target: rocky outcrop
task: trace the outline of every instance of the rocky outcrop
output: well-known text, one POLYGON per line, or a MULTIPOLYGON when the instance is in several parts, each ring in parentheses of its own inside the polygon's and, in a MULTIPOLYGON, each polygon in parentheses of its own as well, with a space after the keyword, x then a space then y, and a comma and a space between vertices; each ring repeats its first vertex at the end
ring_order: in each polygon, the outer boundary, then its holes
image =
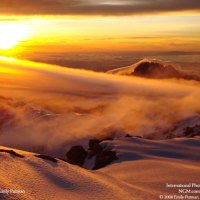
POLYGON ((200 125, 195 125, 197 126, 189 127, 185 128, 184 133, 183 131, 184 136, 189 137, 191 137, 200 136, 200 125))
POLYGON ((166 65, 156 60, 149 60, 142 62, 137 65, 133 73, 133 75, 138 76, 149 78, 171 78, 175 77, 176 78, 180 78, 181 76, 181 75, 178 70, 176 70, 173 66, 169 65, 166 65))
POLYGON ((72 164, 76 165, 81 166, 83 165, 88 154, 88 153, 82 146, 78 145, 79 146, 74 146, 68 151, 66 155, 67 159, 67 163, 68 161, 71 165, 72 164))
POLYGON ((0 149, 0 152, 7 153, 8 153, 13 156, 21 158, 24 158, 24 156, 18 153, 13 150, 4 149, 0 149))
POLYGON ((116 155, 116 152, 113 151, 108 149, 105 145, 104 148, 100 143, 106 140, 112 140, 112 138, 106 138, 102 140, 94 139, 89 140, 89 154, 88 158, 90 159, 95 156, 95 158, 94 167, 91 169, 95 170, 99 169, 108 165, 114 161, 118 159, 116 155))
POLYGON ((46 155, 38 154, 40 155, 36 155, 34 156, 45 160, 46 160, 56 163, 58 162, 57 159, 54 158, 50 156, 46 155))
POLYGON ((67 159, 67 163, 68 162, 75 165, 82 166, 82 168, 86 160, 94 159, 93 167, 90 169, 96 170, 106 166, 114 161, 118 159, 116 155, 116 152, 111 149, 108 149, 108 147, 104 145, 100 144, 104 141, 107 140, 112 140, 112 138, 106 138, 104 139, 98 140, 100 139, 90 139, 88 145, 88 149, 86 150, 81 146, 74 146, 68 151, 66 155, 67 159))
POLYGON ((108 165, 119 158, 116 156, 116 152, 115 152, 111 150, 105 150, 107 149, 103 150, 97 154, 96 155, 95 163, 93 169, 94 170, 96 170, 104 167, 108 165))

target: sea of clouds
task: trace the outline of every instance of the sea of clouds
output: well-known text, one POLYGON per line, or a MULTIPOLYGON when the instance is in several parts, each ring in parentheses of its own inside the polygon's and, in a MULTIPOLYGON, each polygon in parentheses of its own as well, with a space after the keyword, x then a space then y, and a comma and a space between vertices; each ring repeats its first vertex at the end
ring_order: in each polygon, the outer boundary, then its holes
POLYGON ((6 58, 0 58, 0 145, 13 147, 41 153, 50 153, 54 155, 61 155, 69 149, 73 144, 86 144, 89 138, 97 137, 116 136, 123 134, 128 134, 146 137, 153 135, 159 139, 163 139, 165 133, 182 121, 200 114, 200 82, 193 80, 174 79, 162 80, 157 80, 134 77, 129 77, 103 73, 99 73, 85 70, 73 69, 33 62, 6 58))

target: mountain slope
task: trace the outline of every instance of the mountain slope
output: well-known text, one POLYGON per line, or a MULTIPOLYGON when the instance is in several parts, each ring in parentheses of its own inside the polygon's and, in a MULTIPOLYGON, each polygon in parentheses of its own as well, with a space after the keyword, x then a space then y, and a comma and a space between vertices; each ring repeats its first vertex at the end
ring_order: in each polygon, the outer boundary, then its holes
POLYGON ((200 77, 197 75, 191 74, 184 72, 180 69, 177 69, 174 65, 167 63, 161 61, 156 59, 144 59, 130 66, 109 70, 108 73, 113 74, 142 77, 146 78, 163 79, 176 78, 180 79, 195 80, 200 81, 200 77))
MULTIPOLYGON (((120 140, 108 141, 106 143, 113 147, 116 152, 119 159, 115 163, 99 170, 103 173, 107 174, 132 186, 136 189, 134 192, 138 200, 146 200, 144 199, 153 200, 160 199, 160 195, 173 195, 181 196, 177 188, 167 188, 165 184, 183 184, 194 183, 199 184, 200 176, 200 157, 199 153, 200 147, 200 138, 186 139, 187 138, 158 141, 143 140, 139 138, 125 138, 120 140)), ((199 194, 183 194, 181 195, 195 196, 198 200, 199 194)), ((192 190, 199 190, 199 188, 190 188, 192 190)))
MULTIPOLYGON (((23 159, 7 153, 0 153, 0 163, 1 161, 0 170, 0 186, 1 190, 6 189, 18 190, 21 194, 13 194, 12 192, 8 194, 4 194, 0 193, 0 199, 17 199, 21 200, 25 199, 42 200, 74 200, 87 199, 91 200, 98 199, 114 199, 118 200, 125 199, 130 199, 133 197, 130 192, 130 188, 116 180, 110 179, 98 173, 93 173, 78 167, 69 164, 60 160, 59 159, 57 163, 47 160, 36 157, 32 154, 15 150, 14 151, 19 153, 25 157, 23 159)), ((6 149, 5 147, 1 147, 1 149, 6 149)))
MULTIPOLYGON (((186 183, 190 182, 197 183, 200 177, 200 158, 199 154, 200 146, 200 140, 198 137, 190 139, 179 139, 156 141, 145 140, 138 138, 121 138, 111 141, 103 141, 104 145, 114 148, 119 159, 112 164, 106 167, 96 171, 89 171, 76 166, 71 165, 61 160, 48 160, 49 157, 40 158, 31 153, 17 150, 13 150, 18 156, 12 153, 0 152, 0 189, 24 190, 25 193, 17 194, 10 193, 6 194, 0 193, 0 199, 8 200, 10 199, 21 200, 25 199, 42 200, 78 200, 82 199, 101 200, 107 199, 112 200, 145 200, 143 199, 153 200, 158 199, 158 196, 165 193, 178 193, 175 189, 166 188, 165 183, 186 183), (20 155, 25 157, 18 157, 20 155)), ((0 147, 0 149, 9 150, 5 147, 0 147)))

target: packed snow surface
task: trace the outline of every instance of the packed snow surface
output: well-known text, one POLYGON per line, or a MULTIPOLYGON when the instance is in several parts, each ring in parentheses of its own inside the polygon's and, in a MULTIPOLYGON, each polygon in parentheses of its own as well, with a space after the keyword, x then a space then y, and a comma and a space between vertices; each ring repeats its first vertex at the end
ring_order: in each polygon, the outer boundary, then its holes
MULTIPOLYGON (((96 171, 91 171, 75 166, 69 164, 59 159, 55 162, 37 157, 32 153, 17 150, 13 150, 24 157, 21 158, 5 152, 0 152, 0 184, 1 192, 7 190, 17 191, 17 193, 8 192, 7 194, 0 193, 0 199, 8 200, 12 199, 19 200, 27 199, 38 200, 81 200, 79 199, 103 200, 107 199, 112 200, 143 200, 147 199, 152 200, 158 199, 159 195, 162 194, 177 192, 175 189, 166 188, 166 183, 176 184, 193 183, 199 183, 200 177, 200 157, 199 153, 200 147, 200 138, 186 139, 173 139, 169 141, 153 141, 136 138, 123 138, 111 141, 104 141, 117 150, 119 158, 116 162, 106 167, 96 171)), ((5 147, 0 147, 0 149, 8 149, 5 147)))

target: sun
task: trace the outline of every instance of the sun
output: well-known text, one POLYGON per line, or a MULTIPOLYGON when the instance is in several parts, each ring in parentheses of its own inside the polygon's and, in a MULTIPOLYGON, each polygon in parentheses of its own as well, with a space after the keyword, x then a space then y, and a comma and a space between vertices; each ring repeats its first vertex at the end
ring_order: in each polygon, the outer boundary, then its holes
POLYGON ((0 50, 8 50, 12 48, 17 45, 28 37, 30 31, 28 25, 21 23, 7 24, 3 23, 5 24, 0 24, 0 50))

